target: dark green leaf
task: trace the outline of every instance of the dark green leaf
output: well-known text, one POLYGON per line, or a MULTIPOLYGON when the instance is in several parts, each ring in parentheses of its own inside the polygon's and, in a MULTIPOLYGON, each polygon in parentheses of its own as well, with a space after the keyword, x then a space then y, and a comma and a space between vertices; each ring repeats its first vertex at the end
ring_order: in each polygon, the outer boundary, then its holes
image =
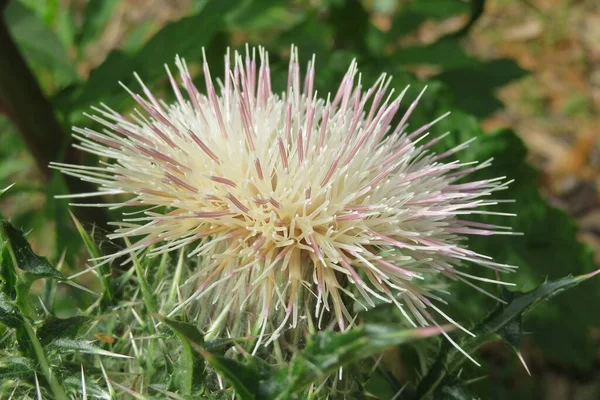
POLYGON ((0 292, 0 322, 9 327, 14 328, 20 328, 23 323, 23 317, 12 300, 8 296, 2 292, 0 292))
POLYGON ((188 323, 173 320, 153 313, 156 318, 160 320, 172 329, 177 335, 183 346, 177 375, 179 388, 183 394, 189 395, 200 386, 204 379, 204 358, 193 350, 191 343, 194 343, 200 346, 204 345, 204 337, 198 330, 196 326, 188 323))
POLYGON ((366 37, 370 26, 369 15, 360 1, 348 1, 340 6, 332 6, 329 12, 329 22, 333 28, 335 45, 337 48, 365 53, 366 51, 366 37))
MULTIPOLYGON (((596 270, 592 249, 577 240, 578 229, 575 221, 563 211, 550 206, 545 202, 538 189, 538 174, 526 161, 527 152, 524 143, 510 130, 501 130, 484 134, 476 120, 461 113, 454 112, 439 124, 439 132, 450 131, 443 150, 474 137, 479 138, 469 148, 456 156, 463 161, 481 161, 494 157, 493 165, 470 176, 469 180, 486 179, 501 176, 515 179, 508 189, 498 193, 498 199, 515 199, 515 203, 507 203, 494 207, 494 211, 514 213, 517 217, 485 216, 476 219, 480 222, 499 225, 511 225, 516 232, 522 232, 523 236, 481 237, 470 237, 468 246, 478 252, 493 257, 496 262, 511 264, 519 266, 515 275, 506 275, 503 279, 518 283, 523 291, 535 288, 547 278, 557 279, 567 274, 582 275, 596 270)), ((600 314, 591 312, 580 305, 582 301, 599 301, 600 282, 593 280, 583 284, 575 291, 569 291, 554 301, 542 304, 525 320, 523 329, 532 333, 533 339, 543 350, 546 357, 584 369, 590 367, 595 359, 593 352, 594 345, 589 332, 589 325, 600 325, 600 314), (564 322, 567 315, 568 323, 564 322)), ((482 319, 485 304, 494 305, 492 300, 479 297, 463 285, 454 285, 450 300, 465 317, 475 321, 482 319)), ((428 113, 427 106, 422 111, 428 113)), ((436 111, 429 111, 433 115, 436 111)))
POLYGON ((437 327, 400 330, 396 326, 371 324, 342 333, 336 333, 329 331, 320 332, 311 336, 305 349, 297 353, 288 366, 282 369, 268 381, 263 384, 264 391, 270 394, 268 398, 279 399, 284 399, 309 387, 311 383, 318 381, 336 372, 339 368, 377 354, 390 347, 439 334, 441 331, 437 327))
POLYGON ((261 377, 257 370, 238 361, 228 358, 214 355, 198 346, 194 346, 204 357, 209 364, 228 382, 231 384, 239 398, 243 400, 263 399, 260 388, 261 377))
POLYGON ((23 357, 8 356, 4 354, 0 353, 0 375, 3 381, 13 379, 24 380, 26 381, 31 379, 35 372, 35 367, 31 360, 23 357))
MULTIPOLYGON (((595 275, 600 271, 596 271, 592 273, 545 282, 535 289, 528 292, 505 292, 507 304, 501 304, 483 321, 474 327, 472 331, 475 337, 469 337, 460 341, 459 346, 468 353, 472 353, 484 343, 494 339, 503 339, 503 335, 512 322, 520 318, 525 313, 538 304, 548 300, 566 290, 574 287, 595 275)), ((462 365, 466 359, 454 346, 445 341, 436 361, 428 373, 419 384, 417 390, 417 398, 421 398, 429 394, 440 391, 448 384, 456 380, 462 365)), ((515 342, 515 336, 521 333, 513 331, 511 340, 515 342)))
POLYGON ((88 317, 80 316, 62 319, 58 318, 52 318, 44 322, 44 323, 41 327, 37 329, 37 334, 41 344, 45 346, 54 340, 61 338, 67 338, 71 339, 75 337, 79 329, 82 325, 90 320, 88 317))
POLYGON ((470 12, 469 1, 457 0, 417 0, 409 3, 408 8, 410 11, 428 18, 439 19, 444 19, 452 16, 456 14, 468 13, 470 12))
POLYGON ((504 85, 512 81, 526 76, 527 72, 523 69, 512 59, 497 59, 455 69, 446 70, 434 78, 447 84, 455 96, 455 103, 460 108, 479 117, 485 117, 502 107, 502 103, 494 97, 494 91, 504 85))
POLYGON ((478 61, 468 56, 461 45, 457 40, 448 39, 444 39, 431 44, 418 46, 404 47, 395 51, 391 60, 400 65, 436 65, 445 69, 462 68, 470 66, 472 67, 477 65, 478 61))
POLYGON ((51 278, 59 280, 66 280, 66 277, 52 266, 45 257, 41 257, 35 254, 24 236, 23 232, 15 228, 7 220, 1 220, 3 231, 3 235, 7 240, 10 248, 14 254, 18 268, 24 271, 26 277, 31 281, 42 278, 51 278))

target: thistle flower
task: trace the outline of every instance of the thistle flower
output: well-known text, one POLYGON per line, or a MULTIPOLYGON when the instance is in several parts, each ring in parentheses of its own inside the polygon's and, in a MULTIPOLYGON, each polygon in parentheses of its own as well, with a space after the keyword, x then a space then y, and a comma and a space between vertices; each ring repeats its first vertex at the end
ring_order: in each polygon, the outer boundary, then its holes
POLYGON ((128 194, 128 201, 107 206, 147 206, 142 216, 124 218, 110 238, 131 238, 133 245, 103 258, 102 262, 147 251, 149 257, 187 247, 189 257, 200 257, 200 266, 191 280, 194 287, 171 314, 201 301, 209 316, 197 323, 239 335, 244 329, 234 322, 244 312, 254 321, 250 331, 274 337, 288 326, 296 327, 303 318, 329 319, 341 329, 347 329, 355 320, 350 301, 368 309, 378 302, 394 303, 412 325, 437 325, 434 313, 459 326, 431 300, 444 302, 432 292, 443 276, 474 286, 473 280, 502 283, 463 272, 465 262, 506 272, 514 267, 493 262, 490 258, 465 247, 464 236, 511 233, 508 228, 473 222, 466 218, 471 214, 495 214, 479 208, 497 203, 485 198, 508 185, 500 178, 463 183, 457 180, 490 164, 490 160, 477 164, 447 162, 447 157, 468 146, 468 142, 437 156, 428 149, 441 138, 426 141, 429 129, 444 116, 411 131, 407 123, 423 92, 412 102, 397 125, 391 126, 407 89, 395 97, 388 89, 390 79, 384 74, 364 92, 356 62, 352 62, 335 95, 320 96, 314 88, 315 62, 310 60, 302 85, 297 50, 292 47, 286 93, 272 93, 268 53, 259 47, 257 64, 255 50, 225 58, 225 76, 216 91, 206 60, 203 69, 206 87, 206 96, 195 87, 185 61, 176 57, 180 82, 166 69, 177 101, 170 105, 156 99, 138 77, 145 96, 130 93, 140 107, 129 119, 103 104, 90 118, 106 127, 102 132, 86 128, 74 128, 78 148, 102 157, 99 166, 53 165, 62 172, 99 185, 99 191, 78 196, 128 194))

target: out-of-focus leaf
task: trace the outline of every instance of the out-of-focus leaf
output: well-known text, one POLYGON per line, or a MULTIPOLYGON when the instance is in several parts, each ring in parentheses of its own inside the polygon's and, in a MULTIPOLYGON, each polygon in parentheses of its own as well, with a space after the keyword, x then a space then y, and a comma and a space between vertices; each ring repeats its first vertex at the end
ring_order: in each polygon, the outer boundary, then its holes
POLYGON ((443 400, 472 400, 477 399, 467 389, 464 384, 458 383, 446 386, 436 395, 436 399, 443 400))
MULTIPOLYGON (((275 40, 274 47, 284 50, 289 49, 291 44, 297 46, 299 53, 304 57, 308 57, 314 53, 316 57, 317 65, 321 65, 331 54, 328 43, 331 39, 333 30, 330 26, 319 22, 314 14, 308 13, 303 20, 299 22, 278 36, 275 40)), ((285 67, 280 69, 282 74, 287 74, 287 61, 282 61, 285 67)), ((284 85, 286 81, 283 79, 284 85)))
POLYGON ((410 11, 428 18, 437 19, 444 19, 457 14, 470 13, 469 1, 457 0, 428 0, 424 1, 420 0, 415 1, 411 1, 407 6, 410 11))
POLYGON ((4 188, 5 189, 0 189, 0 196, 1 196, 15 185, 15 183, 14 183, 10 185, 4 188))
POLYGON ((80 49, 84 48, 87 44, 97 38, 109 21, 117 4, 120 3, 116 0, 89 0, 86 5, 83 14, 83 21, 76 37, 77 44, 80 49))
POLYGON ((222 27, 224 17, 235 5, 235 1, 230 0, 208 2, 202 10, 196 14, 168 24, 159 31, 136 53, 130 55, 118 50, 112 51, 101 65, 92 71, 87 82, 81 87, 64 96, 54 104, 61 106, 61 111, 70 114, 101 102, 109 103, 112 108, 119 109, 125 108, 126 104, 132 104, 128 94, 118 85, 119 81, 133 88, 138 86, 132 72, 137 72, 141 78, 148 82, 152 82, 155 78, 165 75, 164 63, 172 64, 176 55, 180 55, 190 62, 199 61, 202 56, 202 47, 207 46, 222 27))
POLYGON ((462 68, 470 66, 477 66, 478 61, 468 56, 461 45, 457 40, 448 39, 444 39, 427 45, 406 47, 398 48, 390 59, 400 65, 436 65, 445 69, 462 68))
POLYGON ((200 375, 200 382, 194 382, 194 377, 203 372, 203 365, 205 360, 222 376, 232 385, 237 395, 243 400, 258 398, 259 391, 260 375, 255 369, 238 361, 213 354, 204 347, 204 339, 201 333, 193 325, 169 319, 159 315, 154 315, 159 319, 169 326, 177 335, 184 345, 183 353, 185 366, 186 375, 184 378, 185 390, 193 389, 193 385, 203 381, 200 375), (193 349, 203 357, 187 353, 193 349))
POLYGON ((201 346, 204 344, 204 337, 194 325, 174 320, 155 314, 155 317, 159 319, 173 330, 181 342, 183 347, 179 362, 179 367, 177 375, 179 388, 183 394, 188 395, 199 388, 204 380, 204 358, 192 348, 191 342, 195 343, 201 346))
POLYGON ((479 117, 485 117, 502 107, 502 103, 494 96, 494 91, 504 85, 512 81, 523 77, 527 75, 527 71, 523 70, 513 59, 496 59, 498 60, 487 61, 459 68, 445 70, 434 78, 447 84, 454 95, 455 103, 458 107, 466 111, 479 117))
POLYGON ((41 344, 45 346, 47 344, 59 338, 64 338, 73 339, 76 335, 80 327, 85 323, 89 321, 89 317, 77 316, 63 319, 57 318, 52 318, 44 322, 44 324, 37 329, 37 334, 41 344))
POLYGON ((250 33, 256 33, 276 26, 280 26, 284 23, 288 23, 296 17, 298 12, 290 11, 288 2, 281 0, 244 0, 228 17, 226 20, 229 30, 238 31, 246 31, 250 33))
POLYGON ((45 257, 41 257, 35 254, 24 236, 23 232, 15 228, 7 220, 1 220, 3 231, 3 235, 8 242, 10 248, 14 254, 17 263, 17 267, 24 271, 25 276, 31 281, 42 278, 51 278, 59 280, 66 280, 67 278, 59 271, 54 268, 45 257))
POLYGON ((132 358, 128 356, 116 353, 105 350, 85 340, 77 339, 59 338, 49 343, 45 348, 47 351, 54 351, 61 354, 83 353, 120 358, 132 358))
MULTIPOLYGON (((574 287, 595 275, 600 271, 596 271, 584 275, 567 277, 553 281, 547 281, 535 289, 528 292, 512 292, 505 291, 506 304, 501 304, 483 321, 476 326, 472 331, 475 337, 469 337, 460 341, 459 346, 468 353, 472 353, 484 343, 494 339, 504 339, 505 330, 510 323, 540 303, 549 300, 564 291, 574 287)), ((417 398, 422 398, 433 393, 438 392, 448 384, 456 380, 462 365, 466 359, 456 347, 445 341, 435 362, 427 374, 419 384, 417 390, 417 398)), ((513 335, 518 333, 512 332, 513 335)))
POLYGON ((237 2, 233 0, 210 1, 198 14, 183 18, 175 22, 168 24, 150 39, 135 57, 137 72, 145 79, 151 79, 164 74, 163 64, 173 62, 175 55, 181 55, 189 61, 201 60, 202 54, 202 47, 208 45, 218 30, 222 28, 225 15, 235 7, 237 2), (203 28, 198 29, 199 25, 203 28))
POLYGON ((4 16, 10 32, 26 59, 37 67, 47 68, 56 75, 61 84, 67 84, 77 79, 78 77, 72 61, 53 31, 48 28, 30 9, 18 1, 11 1, 5 9, 4 16))
POLYGON ((12 300, 4 293, 0 291, 0 322, 9 327, 14 328, 20 328, 23 323, 23 317, 12 300))
POLYGON ((332 6, 329 11, 329 22, 333 29, 335 46, 342 49, 356 51, 360 53, 365 53, 367 48, 366 43, 367 34, 370 26, 369 15, 363 6, 362 2, 358 1, 348 1, 340 6, 332 6))

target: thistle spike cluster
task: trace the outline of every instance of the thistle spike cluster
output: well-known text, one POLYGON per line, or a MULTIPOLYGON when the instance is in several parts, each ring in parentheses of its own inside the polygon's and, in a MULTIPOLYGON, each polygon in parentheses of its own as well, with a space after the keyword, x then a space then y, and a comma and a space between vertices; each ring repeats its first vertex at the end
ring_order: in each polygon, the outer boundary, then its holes
POLYGON ((499 271, 510 271, 515 267, 500 264, 465 247, 465 235, 511 234, 508 228, 469 221, 468 214, 495 214, 480 208, 498 203, 488 196, 507 187, 502 178, 463 183, 457 180, 490 164, 491 160, 476 164, 444 160, 469 144, 465 143, 437 156, 428 149, 442 137, 427 142, 428 130, 445 115, 415 130, 408 130, 408 121, 423 92, 411 103, 397 125, 392 125, 407 89, 395 97, 388 89, 390 78, 383 74, 366 92, 361 85, 356 62, 352 62, 335 94, 320 98, 315 88, 315 57, 308 64, 303 83, 296 49, 292 47, 286 91, 279 96, 272 91, 268 55, 262 47, 257 50, 225 57, 225 74, 218 93, 205 60, 203 70, 207 95, 196 89, 185 61, 176 58, 180 81, 166 68, 177 101, 170 105, 156 99, 140 80, 144 96, 130 93, 141 108, 127 118, 103 104, 90 118, 106 128, 101 131, 75 127, 76 147, 103 158, 99 166, 53 165, 61 171, 98 185, 100 191, 76 196, 116 194, 129 195, 129 200, 108 206, 147 206, 141 215, 124 218, 110 238, 132 238, 133 245, 104 258, 102 262, 146 251, 151 256, 187 247, 189 257, 198 257, 201 265, 189 280, 194 288, 171 313, 195 308, 210 309, 201 324, 236 334, 253 332, 274 337, 288 326, 296 327, 303 318, 313 318, 320 324, 324 315, 344 330, 356 320, 350 304, 354 301, 367 309, 379 302, 394 303, 414 326, 436 324, 435 313, 454 324, 431 300, 444 301, 432 292, 442 275, 478 288, 471 281, 497 282, 462 271, 465 261, 499 271), (241 322, 241 314, 247 314, 252 323, 241 322))

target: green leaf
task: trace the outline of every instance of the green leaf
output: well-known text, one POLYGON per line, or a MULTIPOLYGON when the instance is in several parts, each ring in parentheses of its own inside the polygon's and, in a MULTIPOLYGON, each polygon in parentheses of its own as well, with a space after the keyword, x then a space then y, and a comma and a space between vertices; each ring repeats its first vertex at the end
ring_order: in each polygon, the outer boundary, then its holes
POLYGON ((0 352, 0 376, 4 380, 24 380, 26 381, 32 378, 35 372, 35 367, 32 361, 27 358, 21 357, 17 357, 13 355, 5 355, 0 352))
POLYGON ((9 327, 14 328, 18 328, 22 327, 23 321, 23 317, 17 308, 14 302, 4 293, 0 291, 0 322, 9 327))
POLYGON ((179 389, 186 395, 191 395, 193 391, 197 390, 204 380, 204 358, 192 349, 191 342, 201 346, 204 345, 204 337, 193 324, 177 321, 156 314, 152 314, 158 319, 171 328, 175 333, 183 345, 177 376, 179 389))
POLYGON ((185 376, 180 383, 183 384, 186 391, 193 389, 193 385, 203 381, 202 376, 198 376, 199 381, 194 380, 203 369, 205 360, 221 375, 232 385, 236 393, 242 400, 249 399, 255 399, 258 392, 260 377, 257 371, 253 368, 238 361, 224 357, 216 355, 211 352, 204 347, 204 337, 195 326, 185 323, 177 321, 158 315, 153 315, 163 322, 175 332, 184 345, 182 365, 185 372, 185 376), (199 353, 202 357, 195 356, 189 353, 193 350, 199 353))
POLYGON ((290 25, 298 16, 298 10, 290 10, 286 1, 280 0, 244 0, 228 15, 226 19, 229 30, 238 31, 247 31, 255 34, 268 29, 284 25, 285 24, 290 25))
POLYGON ((402 47, 396 50, 390 60, 400 65, 436 65, 446 69, 472 67, 476 66, 480 62, 467 55, 462 46, 457 40, 449 39, 443 39, 431 44, 406 47, 402 47))
POLYGON ((344 366, 348 365, 377 354, 390 347, 439 334, 441 330, 435 327, 399 330, 396 325, 374 324, 368 324, 362 327, 356 328, 343 333, 335 333, 331 331, 323 331, 310 336, 306 348, 296 354, 288 366, 282 369, 268 381, 263 384, 264 390, 272 399, 286 399, 294 393, 298 393, 307 388, 314 382, 324 379, 344 366))
POLYGON ((370 25, 369 16, 362 3, 358 1, 348 1, 340 6, 332 5, 329 11, 329 24, 333 27, 334 40, 338 48, 355 51, 362 53, 366 53, 367 46, 366 40, 370 25))
POLYGON ((241 400, 246 400, 261 399, 263 394, 260 387, 261 377, 258 371, 250 366, 229 358, 214 355, 196 344, 192 346, 202 355, 215 371, 221 375, 226 381, 230 383, 241 400))
POLYGON ((469 2, 461 0, 417 0, 409 3, 407 8, 411 11, 424 17, 435 19, 445 19, 457 14, 468 13, 470 12, 469 2))
POLYGON ((10 1, 4 12, 4 16, 10 32, 19 47, 28 61, 38 67, 46 68, 55 73, 61 84, 66 84, 78 79, 77 73, 73 63, 54 32, 47 27, 35 14, 35 13, 18 1, 10 1))
MULTIPOLYGON (((514 275, 508 275, 503 279, 518 283, 523 290, 534 289, 546 279, 559 279, 567 274, 582 275, 596 270, 593 251, 577 239, 578 229, 576 222, 563 211, 547 204, 537 188, 539 179, 536 172, 527 162, 527 150, 524 144, 512 131, 504 129, 484 134, 474 118, 454 111, 449 117, 439 123, 438 132, 451 131, 443 147, 436 150, 442 151, 474 137, 478 139, 467 149, 456 156, 463 161, 481 161, 494 158, 492 165, 473 174, 468 180, 488 179, 501 176, 516 180, 507 189, 496 194, 496 198, 514 200, 514 203, 503 203, 492 210, 516 214, 516 217, 509 218, 502 216, 481 216, 473 219, 479 222, 504 226, 511 225, 515 232, 523 232, 521 236, 469 237, 469 248, 491 257, 497 262, 515 265, 519 267, 514 275)), ((532 333, 532 340, 543 349, 544 357, 583 369, 590 368, 595 358, 593 354, 594 344, 588 327, 600 324, 600 314, 590 312, 580 303, 600 301, 600 281, 594 280, 583 284, 575 291, 569 291, 554 301, 542 304, 525 320, 523 329, 532 333), (568 323, 564 322, 567 315, 568 323)), ((452 296, 448 298, 455 310, 474 321, 481 320, 486 304, 493 306, 494 302, 473 292, 471 288, 458 284, 452 287, 452 296)), ((424 107, 421 112, 435 115, 441 112, 424 107)), ((487 273, 478 268, 477 273, 487 273)))
POLYGON ((49 343, 45 348, 48 351, 53 351, 62 354, 82 353, 113 357, 118 358, 131 358, 130 356, 119 354, 105 350, 93 344, 89 341, 79 339, 59 338, 49 343))
POLYGON ((22 270, 29 281, 33 281, 42 278, 51 278, 59 280, 66 280, 67 278, 59 271, 54 268, 45 257, 41 257, 35 254, 24 236, 23 232, 15 228, 7 221, 2 219, 1 222, 3 230, 2 235, 8 242, 10 251, 14 254, 17 266, 22 270))
MULTIPOLYGON (((513 322, 540 303, 546 301, 563 292, 580 284, 600 272, 599 270, 592 273, 573 277, 567 277, 554 281, 548 281, 528 292, 504 292, 508 304, 500 304, 485 320, 478 324, 471 330, 475 336, 459 341, 459 346, 468 353, 472 353, 484 343, 494 339, 505 339, 506 329, 513 322)), ((443 388, 449 383, 455 381, 466 358, 462 356, 457 348, 445 341, 435 362, 425 377, 419 383, 417 390, 417 398, 422 398, 443 388)), ((520 332, 508 331, 514 336, 510 337, 511 342, 515 340, 514 334, 519 336, 520 332)))
MULTIPOLYGON (((111 400, 115 398, 112 396, 97 383, 92 379, 84 378, 85 385, 85 389, 88 399, 111 400)), ((78 375, 73 375, 66 378, 63 383, 68 393, 72 395, 71 399, 72 398, 80 398, 83 391, 82 382, 82 378, 80 374, 76 374, 78 375)))
POLYGON ((479 117, 484 117, 489 115, 502 107, 502 103, 494 96, 494 91, 512 81, 523 77, 527 75, 527 71, 523 70, 513 59, 499 59, 490 61, 480 62, 471 66, 466 66, 458 68, 446 70, 433 78, 447 84, 455 96, 455 104, 463 110, 479 117))
POLYGON ((134 60, 138 69, 137 71, 143 79, 151 79, 165 74, 163 64, 172 63, 176 55, 180 55, 189 61, 199 60, 202 55, 202 47, 207 46, 218 31, 222 28, 224 17, 238 3, 233 0, 222 0, 218 1, 210 1, 199 13, 168 24, 151 38, 136 56, 134 60))
POLYGON ((88 322, 90 318, 82 316, 72 317, 63 319, 57 318, 53 318, 46 320, 41 327, 37 329, 37 334, 41 344, 44 346, 57 339, 62 338, 67 338, 71 339, 75 337, 78 331, 84 323, 88 322))
POLYGON ((104 28, 108 23, 113 14, 115 7, 120 3, 116 0, 91 0, 87 2, 83 12, 83 21, 81 27, 77 33, 76 40, 80 50, 84 48, 88 44, 99 36, 104 28))
POLYGON ((217 33, 223 26, 224 17, 237 3, 232 0, 210 1, 203 9, 194 15, 179 20, 166 25, 159 31, 135 54, 128 54, 118 50, 111 51, 103 63, 91 72, 88 81, 82 86, 64 94, 55 102, 61 111, 70 115, 77 114, 79 110, 104 102, 117 110, 133 105, 129 94, 118 85, 119 81, 133 89, 137 88, 137 83, 132 72, 136 72, 147 82, 152 82, 155 78, 165 76, 164 63, 172 64, 176 55, 180 55, 190 62, 199 61, 202 56, 202 47, 209 45, 217 33))

